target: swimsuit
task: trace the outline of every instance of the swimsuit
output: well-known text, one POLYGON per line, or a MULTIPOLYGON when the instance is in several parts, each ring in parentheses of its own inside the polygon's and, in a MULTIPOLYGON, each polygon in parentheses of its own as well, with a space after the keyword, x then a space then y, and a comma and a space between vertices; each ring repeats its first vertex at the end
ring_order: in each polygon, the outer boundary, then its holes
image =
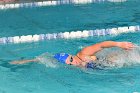
POLYGON ((97 67, 96 64, 96 63, 91 62, 86 64, 86 68, 90 68, 95 69, 97 67))
MULTIPOLYGON (((88 62, 85 67, 89 69, 100 69, 99 66, 100 68, 100 64, 95 63, 97 62, 92 61, 90 62, 88 62)), ((82 62, 84 62, 81 58, 76 55, 82 62)), ((98 61, 98 58, 97 59, 98 61)))

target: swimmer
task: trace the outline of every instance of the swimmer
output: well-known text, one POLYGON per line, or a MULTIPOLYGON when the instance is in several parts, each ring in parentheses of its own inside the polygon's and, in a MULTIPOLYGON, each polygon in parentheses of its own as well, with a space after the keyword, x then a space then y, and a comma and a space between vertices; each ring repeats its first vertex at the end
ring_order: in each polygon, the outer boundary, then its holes
MULTIPOLYGON (((58 53, 53 56, 53 58, 57 60, 59 62, 65 64, 76 66, 78 67, 91 68, 93 69, 97 67, 97 63, 99 66, 98 61, 99 59, 97 58, 95 54, 104 49, 105 48, 118 47, 125 50, 130 50, 134 48, 135 47, 134 44, 133 44, 130 42, 119 42, 109 41, 105 41, 100 43, 99 43, 88 46, 84 48, 79 52, 75 55, 73 55, 65 53, 58 53)), ((11 62, 11 64, 22 64, 32 62, 39 62, 39 59, 37 58, 33 59, 27 60, 20 60, 11 62)), ((116 55, 115 53, 114 57, 116 55)), ((102 65, 101 63, 100 65, 102 65)), ((112 58, 113 60, 113 57, 112 58)))

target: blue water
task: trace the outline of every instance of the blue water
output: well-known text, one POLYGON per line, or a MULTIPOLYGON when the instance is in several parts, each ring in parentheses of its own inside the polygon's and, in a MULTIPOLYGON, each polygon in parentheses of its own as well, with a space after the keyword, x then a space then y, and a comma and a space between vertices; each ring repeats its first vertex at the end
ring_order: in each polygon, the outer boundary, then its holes
POLYGON ((18 9, 4 10, 0 11, 0 32, 1 30, 0 36, 10 36, 21 35, 46 33, 61 32, 76 30, 91 29, 101 28, 105 28, 123 26, 136 25, 140 24, 140 13, 139 0, 130 0, 130 1, 122 3, 105 3, 107 2, 101 3, 96 3, 84 5, 67 5, 46 7, 36 8, 22 8, 18 9), (5 32, 8 31, 6 35, 5 32))
MULTIPOLYGON (((45 52, 48 52, 52 54, 59 52, 66 52, 72 54, 74 54, 82 48, 82 47, 106 40, 121 41, 129 41, 134 43, 140 46, 140 39, 139 41, 140 32, 136 32, 134 33, 129 33, 123 34, 116 36, 108 36, 98 37, 98 36, 86 38, 65 40, 66 39, 52 40, 30 43, 14 44, 0 45, 0 78, 1 76, 0 85, 0 93, 62 93, 123 93, 127 93, 140 92, 140 86, 139 82, 140 74, 140 68, 139 64, 126 67, 110 69, 86 71, 82 69, 70 66, 62 65, 56 68, 47 67, 43 64, 37 63, 31 63, 23 65, 12 65, 8 64, 13 60, 27 59, 34 58, 45 52)), ((88 29, 104 28, 113 27, 123 26, 136 25, 140 25, 140 13, 139 0, 136 0, 123 3, 99 3, 84 5, 70 5, 58 6, 35 8, 25 8, 0 11, 0 37, 9 36, 47 33, 60 32, 88 29)))

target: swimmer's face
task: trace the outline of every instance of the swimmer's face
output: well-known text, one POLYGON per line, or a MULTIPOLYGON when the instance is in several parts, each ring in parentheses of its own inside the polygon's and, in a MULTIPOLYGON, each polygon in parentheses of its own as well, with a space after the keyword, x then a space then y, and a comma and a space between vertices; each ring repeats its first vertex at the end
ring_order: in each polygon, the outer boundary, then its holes
POLYGON ((73 65, 77 65, 77 62, 75 58, 73 57, 75 56, 70 55, 69 56, 66 60, 66 64, 73 65))

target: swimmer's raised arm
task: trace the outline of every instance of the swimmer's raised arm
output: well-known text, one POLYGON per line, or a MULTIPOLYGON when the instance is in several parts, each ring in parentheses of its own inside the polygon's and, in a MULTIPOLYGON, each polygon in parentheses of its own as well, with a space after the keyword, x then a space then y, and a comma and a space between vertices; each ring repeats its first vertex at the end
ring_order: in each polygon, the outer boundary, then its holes
POLYGON ((104 42, 99 43, 89 46, 88 46, 82 49, 79 53, 80 54, 89 55, 93 55, 104 48, 118 47, 120 47, 120 48, 128 50, 134 48, 134 45, 130 42, 118 42, 110 41, 106 41, 104 42))
POLYGON ((38 60, 36 59, 30 59, 28 60, 19 60, 10 62, 10 64, 23 64, 31 62, 38 62, 38 60))

